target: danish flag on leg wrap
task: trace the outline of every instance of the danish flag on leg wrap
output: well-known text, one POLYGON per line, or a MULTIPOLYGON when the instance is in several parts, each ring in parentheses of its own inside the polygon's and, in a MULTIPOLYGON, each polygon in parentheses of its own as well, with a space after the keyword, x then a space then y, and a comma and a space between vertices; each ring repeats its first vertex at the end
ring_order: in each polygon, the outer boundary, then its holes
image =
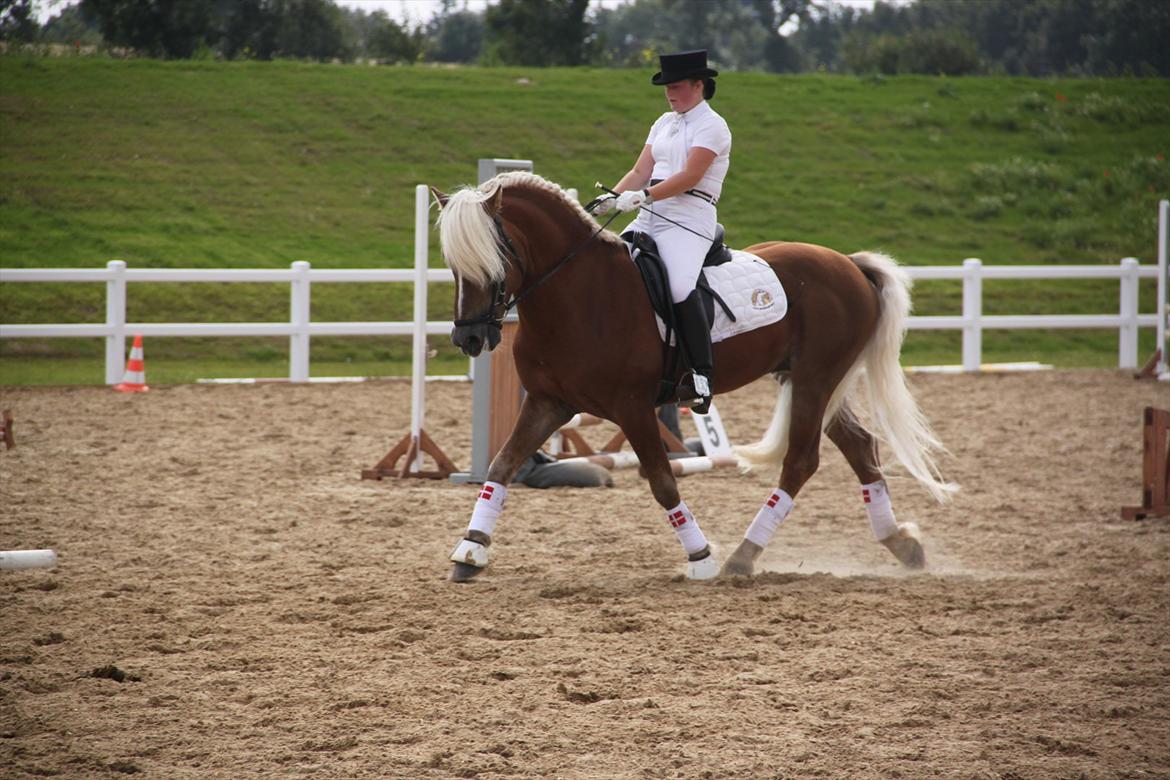
POLYGON ((700 552, 708 546, 708 542, 692 512, 691 512, 684 501, 677 506, 667 511, 667 519, 674 530, 685 551, 689 555, 700 552))
POLYGON ((495 525, 502 511, 507 492, 507 488, 503 484, 491 482, 485 482, 478 496, 468 528, 469 531, 479 531, 490 537, 494 532, 495 525))

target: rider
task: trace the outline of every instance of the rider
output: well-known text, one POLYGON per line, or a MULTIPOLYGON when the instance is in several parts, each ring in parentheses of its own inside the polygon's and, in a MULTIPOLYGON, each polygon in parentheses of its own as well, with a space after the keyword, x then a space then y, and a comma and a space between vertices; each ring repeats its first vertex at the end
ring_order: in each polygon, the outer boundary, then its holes
POLYGON ((642 209, 627 230, 643 232, 653 237, 668 271, 675 317, 692 372, 690 383, 680 386, 680 400, 695 400, 691 408, 698 413, 707 413, 711 400, 710 379, 713 368, 710 328, 696 285, 704 258, 710 250, 717 222, 716 206, 728 168, 732 137, 726 122, 706 102, 714 96, 716 71, 708 67, 706 49, 660 55, 660 72, 653 76, 650 83, 663 86, 671 109, 655 121, 634 167, 616 185, 617 196, 609 195, 598 203, 594 213, 603 214, 615 207, 624 212, 642 209))

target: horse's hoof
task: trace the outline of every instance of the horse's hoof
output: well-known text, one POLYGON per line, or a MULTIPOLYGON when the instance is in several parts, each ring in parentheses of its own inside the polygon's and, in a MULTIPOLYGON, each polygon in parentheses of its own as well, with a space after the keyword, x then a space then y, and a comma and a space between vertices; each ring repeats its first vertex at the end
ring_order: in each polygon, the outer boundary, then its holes
POLYGON ((451 554, 450 559, 454 564, 450 578, 452 582, 466 582, 474 579, 489 563, 488 548, 491 539, 481 532, 469 531, 467 537, 461 540, 451 554))
POLYGON ((450 576, 451 582, 461 583, 471 581, 484 571, 483 567, 478 567, 465 563, 457 562, 453 564, 450 576))
POLYGON ((751 577, 754 573, 754 561, 764 549, 745 538, 725 563, 721 572, 721 576, 736 576, 751 577))
POLYGON ((754 572, 754 565, 752 561, 738 560, 734 556, 725 562, 720 573, 722 577, 733 576, 751 577, 754 572))
POLYGON ((925 569, 926 563, 925 552, 920 540, 920 533, 918 527, 913 523, 898 524, 898 532, 880 541, 905 567, 915 570, 925 569))

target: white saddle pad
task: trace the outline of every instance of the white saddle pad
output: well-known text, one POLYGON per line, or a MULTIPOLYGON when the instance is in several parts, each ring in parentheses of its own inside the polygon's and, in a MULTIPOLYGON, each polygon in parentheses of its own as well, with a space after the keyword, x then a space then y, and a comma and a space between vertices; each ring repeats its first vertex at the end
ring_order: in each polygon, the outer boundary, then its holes
MULTIPOLYGON (((716 301, 711 337, 713 343, 780 321, 787 313, 787 297, 779 280, 769 265, 755 255, 739 250, 731 250, 732 261, 704 269, 708 284, 728 305, 736 319, 730 320, 721 305, 716 301)), ((660 317, 656 317, 661 339, 665 337, 665 325, 660 317)))

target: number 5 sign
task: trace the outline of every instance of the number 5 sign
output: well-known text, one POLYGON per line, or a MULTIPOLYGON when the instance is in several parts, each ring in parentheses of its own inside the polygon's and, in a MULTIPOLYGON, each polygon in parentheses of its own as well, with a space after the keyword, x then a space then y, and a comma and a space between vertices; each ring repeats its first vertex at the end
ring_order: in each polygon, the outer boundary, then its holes
POLYGON ((733 456, 734 452, 726 434, 719 414, 714 404, 711 404, 707 415, 692 414, 706 456, 710 457, 723 456, 733 456))

